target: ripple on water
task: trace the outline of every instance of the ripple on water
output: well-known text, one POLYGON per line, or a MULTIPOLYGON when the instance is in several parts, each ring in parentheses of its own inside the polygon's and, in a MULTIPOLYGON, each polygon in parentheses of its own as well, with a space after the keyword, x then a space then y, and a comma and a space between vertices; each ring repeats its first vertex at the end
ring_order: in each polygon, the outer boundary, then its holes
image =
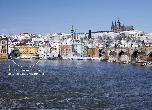
MULTIPOLYGON (((35 110, 40 109, 47 110, 58 110, 62 109, 75 110, 82 109, 103 110, 117 110, 124 109, 128 110, 139 109, 139 107, 144 110, 147 109, 152 109, 152 92, 151 94, 152 86, 152 68, 141 67, 128 65, 122 65, 109 63, 105 63, 96 61, 68 61, 65 60, 61 61, 40 61, 39 64, 34 67, 32 71, 40 70, 46 73, 45 75, 33 76, 30 75, 26 76, 8 76, 8 65, 10 64, 13 69, 20 69, 10 61, 1 61, 0 64, 0 108, 8 110, 9 108, 21 110, 35 110)), ((33 61, 23 60, 16 62, 23 65, 26 69, 35 62, 33 61)))

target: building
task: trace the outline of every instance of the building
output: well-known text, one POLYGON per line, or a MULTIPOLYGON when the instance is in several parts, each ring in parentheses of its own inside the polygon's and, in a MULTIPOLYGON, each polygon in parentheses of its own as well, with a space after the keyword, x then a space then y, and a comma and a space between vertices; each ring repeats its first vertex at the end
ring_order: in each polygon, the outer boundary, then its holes
POLYGON ((61 45, 60 49, 61 47, 61 55, 63 58, 66 57, 64 58, 73 57, 73 46, 71 45, 61 45))
POLYGON ((100 47, 91 47, 93 48, 88 48, 88 57, 94 57, 99 58, 100 57, 99 48, 100 47))
POLYGON ((50 43, 51 47, 50 49, 51 55, 54 59, 55 58, 59 57, 60 55, 60 42, 52 42, 50 43))
POLYGON ((122 25, 118 17, 118 20, 114 22, 112 21, 111 31, 116 33, 124 31, 129 31, 134 30, 133 26, 125 26, 124 24, 122 25))
POLYGON ((83 57, 84 56, 83 52, 84 54, 84 43, 83 43, 79 40, 75 40, 72 45, 73 47, 73 53, 74 55, 72 56, 79 57, 83 57))
POLYGON ((51 44, 51 46, 47 45, 39 46, 39 58, 42 59, 52 59, 60 57, 59 56, 59 47, 58 43, 55 43, 51 44))
POLYGON ((18 46, 14 47, 17 48, 19 50, 20 54, 20 58, 24 58, 22 59, 26 58, 24 59, 28 58, 26 59, 31 58, 39 58, 39 52, 38 54, 39 50, 39 47, 35 46, 18 46))
POLYGON ((6 38, 2 38, 4 37, 0 36, 0 59, 7 59, 8 57, 8 39, 6 38))
POLYGON ((51 56, 51 49, 50 51, 51 48, 49 46, 45 45, 41 46, 39 48, 39 58, 42 59, 49 59, 51 56))

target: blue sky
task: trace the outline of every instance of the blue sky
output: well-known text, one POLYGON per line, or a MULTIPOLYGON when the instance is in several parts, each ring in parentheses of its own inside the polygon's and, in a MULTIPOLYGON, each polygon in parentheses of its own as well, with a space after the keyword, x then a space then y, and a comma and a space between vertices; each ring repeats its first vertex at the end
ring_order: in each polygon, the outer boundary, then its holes
POLYGON ((15 33, 17 34, 25 32, 36 33, 40 33, 44 34, 47 33, 62 32, 69 33, 70 31, 71 25, 74 25, 78 32, 87 32, 90 28, 92 31, 105 30, 110 30, 111 22, 119 17, 121 22, 127 25, 134 25, 135 28, 139 30, 143 30, 146 32, 152 32, 152 0, 0 0, 0 33, 15 33))

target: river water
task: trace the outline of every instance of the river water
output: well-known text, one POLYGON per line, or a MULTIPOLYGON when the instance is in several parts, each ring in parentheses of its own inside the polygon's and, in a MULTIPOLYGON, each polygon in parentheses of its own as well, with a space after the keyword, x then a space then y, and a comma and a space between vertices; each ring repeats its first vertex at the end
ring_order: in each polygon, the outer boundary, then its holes
POLYGON ((15 61, 8 60, 4 61, 0 61, 0 109, 5 110, 152 110, 152 67, 143 67, 137 66, 116 64, 112 63, 108 63, 97 61, 71 61, 65 60, 59 61, 51 60, 47 61, 43 60, 38 62, 31 60, 21 60, 15 61))

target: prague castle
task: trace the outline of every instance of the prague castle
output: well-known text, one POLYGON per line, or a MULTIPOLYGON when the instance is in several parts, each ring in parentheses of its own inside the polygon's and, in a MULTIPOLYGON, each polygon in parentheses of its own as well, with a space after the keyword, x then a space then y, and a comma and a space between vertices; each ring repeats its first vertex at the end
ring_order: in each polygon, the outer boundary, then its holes
POLYGON ((134 30, 133 26, 125 26, 124 24, 122 25, 118 17, 118 20, 114 22, 112 21, 111 31, 116 33, 124 31, 129 31, 134 30))

